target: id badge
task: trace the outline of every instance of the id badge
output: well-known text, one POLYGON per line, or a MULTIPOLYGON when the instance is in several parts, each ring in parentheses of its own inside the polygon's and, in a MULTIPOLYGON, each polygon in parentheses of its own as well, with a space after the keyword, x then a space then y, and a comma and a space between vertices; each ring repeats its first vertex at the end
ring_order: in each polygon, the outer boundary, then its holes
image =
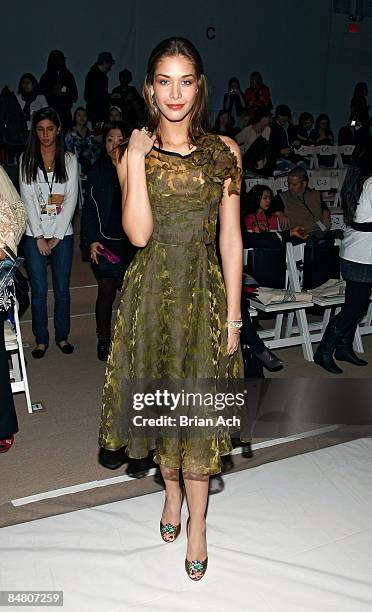
POLYGON ((65 197, 61 194, 55 194, 51 193, 48 197, 47 212, 48 216, 56 216, 60 213, 62 209, 62 205, 64 198, 65 197))

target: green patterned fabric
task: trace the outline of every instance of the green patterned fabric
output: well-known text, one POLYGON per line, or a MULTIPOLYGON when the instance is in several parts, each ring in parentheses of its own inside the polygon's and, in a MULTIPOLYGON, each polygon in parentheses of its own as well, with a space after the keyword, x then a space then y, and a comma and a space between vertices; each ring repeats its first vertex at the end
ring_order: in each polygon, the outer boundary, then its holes
POLYGON ((216 255, 216 223, 225 180, 230 176, 229 193, 239 193, 241 176, 236 157, 219 136, 207 135, 199 140, 196 150, 185 156, 153 148, 146 158, 147 187, 154 217, 154 230, 148 245, 138 252, 125 276, 107 368, 103 394, 103 404, 99 442, 105 449, 114 450, 126 445, 127 456, 135 458, 146 457, 150 449, 155 449, 154 461, 170 468, 181 468, 186 472, 198 474, 213 474, 221 471, 220 456, 230 453, 232 447, 228 428, 221 428, 198 439, 183 434, 178 437, 137 435, 126 425, 128 416, 123 395, 123 379, 150 378, 159 379, 165 377, 188 379, 243 378, 243 363, 240 349, 232 356, 227 356, 227 311, 225 287, 216 255))

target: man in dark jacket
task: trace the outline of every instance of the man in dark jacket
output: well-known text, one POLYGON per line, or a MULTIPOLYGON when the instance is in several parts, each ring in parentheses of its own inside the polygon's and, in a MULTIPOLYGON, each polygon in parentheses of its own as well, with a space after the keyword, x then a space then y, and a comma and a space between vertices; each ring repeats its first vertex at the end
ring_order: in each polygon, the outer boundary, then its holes
POLYGON ((88 118, 91 122, 93 127, 98 123, 104 122, 108 121, 110 105, 110 97, 108 91, 108 77, 107 75, 115 61, 110 52, 104 51, 99 54, 96 63, 92 66, 87 75, 85 81, 85 85, 84 98, 86 102, 88 118))
POLYGON ((270 144, 274 157, 277 161, 282 160, 284 162, 288 162, 288 167, 291 168, 291 158, 292 150, 289 144, 287 129, 291 121, 291 111, 287 105, 279 105, 276 109, 274 120, 272 121, 270 137, 270 144))

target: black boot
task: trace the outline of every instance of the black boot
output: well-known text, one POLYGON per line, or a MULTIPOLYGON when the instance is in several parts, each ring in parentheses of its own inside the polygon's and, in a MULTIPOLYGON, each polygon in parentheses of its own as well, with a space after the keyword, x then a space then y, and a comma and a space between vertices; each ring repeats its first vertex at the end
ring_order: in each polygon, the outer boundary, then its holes
POLYGON ((338 360, 345 361, 357 366, 364 366, 368 365, 368 362, 364 360, 359 358, 356 354, 353 349, 353 342, 355 334, 356 328, 355 326, 351 331, 338 341, 335 352, 335 358, 338 360))
POLYGON ((283 362, 269 349, 266 346, 262 352, 253 351, 258 360, 259 359, 266 368, 271 371, 275 371, 283 368, 283 362))
POLYGON ((337 325, 337 320, 333 319, 328 325, 324 333, 321 341, 314 355, 314 362, 329 372, 335 374, 341 374, 342 370, 338 367, 333 358, 333 353, 337 344, 339 343, 342 337, 342 332, 337 325))
POLYGON ((129 463, 129 459, 125 452, 125 447, 122 447, 114 451, 105 449, 106 448, 101 447, 99 451, 98 462, 103 466, 109 469, 117 469, 125 463, 129 463))
POLYGON ((110 342, 111 340, 109 336, 102 336, 98 335, 97 352, 97 356, 100 361, 107 361, 109 353, 110 346, 110 342))

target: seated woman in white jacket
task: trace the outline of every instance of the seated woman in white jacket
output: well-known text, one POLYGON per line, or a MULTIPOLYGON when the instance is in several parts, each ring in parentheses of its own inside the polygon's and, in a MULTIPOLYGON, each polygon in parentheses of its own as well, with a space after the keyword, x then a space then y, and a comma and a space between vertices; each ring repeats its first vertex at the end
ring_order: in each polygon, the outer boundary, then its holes
POLYGON ((356 355, 353 349, 353 342, 356 329, 359 322, 366 313, 371 298, 372 282, 372 138, 365 143, 357 146, 353 154, 352 162, 344 181, 341 194, 342 198, 342 205, 346 227, 340 251, 342 277, 346 282, 345 301, 339 314, 330 321, 325 331, 321 342, 314 356, 314 362, 333 374, 341 374, 342 370, 335 362, 333 356, 339 361, 348 362, 357 366, 367 366, 367 362, 356 355))
MULTIPOLYGON (((8 258, 14 261, 17 256, 17 246, 25 230, 27 217, 25 208, 16 190, 2 167, 0 165, 0 262, 8 258)), ((10 382, 8 358, 6 350, 4 335, 4 322, 7 317, 7 312, 13 301, 6 291, 0 288, 0 453, 8 451, 14 442, 14 435, 18 430, 18 425, 10 382)))
POLYGON ((73 253, 73 237, 72 220, 78 198, 78 166, 76 157, 71 153, 65 152, 63 135, 59 116, 54 109, 47 107, 34 113, 28 142, 20 164, 20 192, 28 214, 28 222, 24 244, 24 251, 31 287, 32 326, 37 345, 32 352, 33 357, 39 359, 45 355, 49 342, 47 302, 47 259, 51 259, 52 277, 55 304, 54 309, 55 342, 63 353, 68 354, 72 353, 75 347, 67 341, 70 330, 70 296, 69 287, 73 253))

